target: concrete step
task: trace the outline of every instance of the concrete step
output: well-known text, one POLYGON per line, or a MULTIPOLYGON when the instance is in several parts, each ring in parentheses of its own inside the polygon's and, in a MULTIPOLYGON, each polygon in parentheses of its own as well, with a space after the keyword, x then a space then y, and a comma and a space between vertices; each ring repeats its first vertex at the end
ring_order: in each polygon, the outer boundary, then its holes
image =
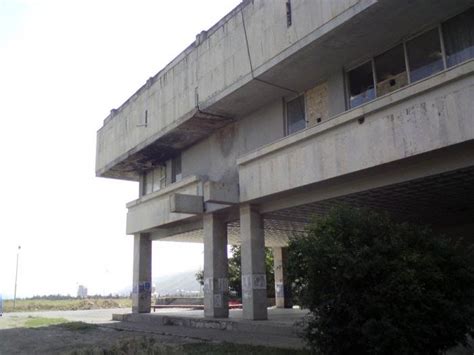
POLYGON ((298 324, 277 322, 272 320, 258 321, 239 319, 216 319, 193 317, 175 316, 171 315, 147 314, 113 314, 113 320, 117 321, 138 323, 153 324, 158 327, 165 326, 176 326, 188 328, 224 330, 231 331, 237 331, 242 332, 284 336, 297 338, 301 332, 301 328, 298 324))

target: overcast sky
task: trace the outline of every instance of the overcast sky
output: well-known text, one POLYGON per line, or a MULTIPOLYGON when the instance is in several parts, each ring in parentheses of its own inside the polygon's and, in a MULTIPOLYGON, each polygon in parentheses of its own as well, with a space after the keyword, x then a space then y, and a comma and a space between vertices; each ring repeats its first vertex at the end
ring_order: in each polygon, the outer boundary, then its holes
MULTIPOLYGON (((136 183, 94 177, 96 132, 111 109, 119 106, 141 86, 190 44, 199 32, 210 27, 237 5, 240 0, 129 0, 0 0, 0 161, 1 165, 0 196, 0 291, 6 298, 13 295, 17 247, 21 245, 18 279, 18 297, 25 297, 40 294, 75 294, 79 283, 86 285, 91 293, 109 293, 130 285, 132 277, 132 237, 125 235, 126 202, 137 199, 138 187, 136 183)), ((155 242, 153 249, 153 276, 197 269, 202 265, 202 244, 155 242)))

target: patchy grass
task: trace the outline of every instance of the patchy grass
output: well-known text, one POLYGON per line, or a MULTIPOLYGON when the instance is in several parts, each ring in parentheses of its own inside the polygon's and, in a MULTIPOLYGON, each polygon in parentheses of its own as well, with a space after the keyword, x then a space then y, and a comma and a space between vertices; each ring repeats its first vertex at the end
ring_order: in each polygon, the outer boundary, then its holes
POLYGON ((60 324, 68 322, 68 320, 61 318, 34 317, 31 316, 27 317, 19 317, 13 316, 15 317, 10 317, 0 318, 0 329, 23 328, 34 328, 43 327, 60 324))
POLYGON ((279 355, 296 354, 294 355, 303 354, 310 354, 310 352, 305 350, 287 349, 263 346, 257 346, 227 343, 213 344, 215 343, 203 343, 199 344, 187 344, 182 346, 183 353, 188 354, 230 354, 263 355, 279 355))
MULTIPOLYGON (((16 301, 15 312, 44 311, 54 310, 58 311, 69 310, 84 310, 97 309, 120 308, 124 308, 131 307, 131 299, 127 298, 120 298, 116 299, 78 299, 56 300, 39 299, 19 300, 16 301)), ((4 300, 3 305, 3 309, 4 313, 13 312, 13 300, 4 300)))
POLYGON ((188 354, 192 355, 205 354, 227 354, 266 355, 307 354, 311 353, 305 350, 285 349, 272 347, 245 345, 226 343, 192 343, 183 345, 177 344, 164 344, 160 342, 152 337, 143 336, 137 337, 122 339, 112 346, 107 348, 93 347, 74 350, 68 354, 73 355, 113 354, 127 355, 125 354, 188 354))
POLYGON ((60 325, 61 327, 71 331, 85 331, 92 330, 97 328, 97 325, 83 322, 68 322, 60 325))
POLYGON ((37 317, 29 317, 25 319, 24 323, 24 327, 29 328, 45 327, 47 326, 60 324, 68 322, 69 321, 63 318, 57 318, 37 317))

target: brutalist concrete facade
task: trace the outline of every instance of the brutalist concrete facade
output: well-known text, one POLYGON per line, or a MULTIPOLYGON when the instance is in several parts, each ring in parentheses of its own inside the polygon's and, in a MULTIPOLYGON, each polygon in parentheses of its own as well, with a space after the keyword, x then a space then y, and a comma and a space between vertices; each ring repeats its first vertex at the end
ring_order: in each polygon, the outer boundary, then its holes
POLYGON ((290 237, 298 237, 312 217, 341 202, 386 210, 397 219, 431 224, 437 230, 471 238, 474 230, 474 14, 472 1, 382 0, 245 0, 212 28, 197 35, 196 40, 117 109, 113 109, 98 132, 96 170, 97 176, 140 181, 140 197, 127 204, 127 234, 134 235, 134 312, 150 312, 151 244, 153 240, 194 241, 204 243, 205 317, 228 317, 227 244, 242 244, 242 279, 244 318, 267 319, 264 258, 264 246, 274 247, 277 307, 291 306, 285 274, 285 247, 290 237))

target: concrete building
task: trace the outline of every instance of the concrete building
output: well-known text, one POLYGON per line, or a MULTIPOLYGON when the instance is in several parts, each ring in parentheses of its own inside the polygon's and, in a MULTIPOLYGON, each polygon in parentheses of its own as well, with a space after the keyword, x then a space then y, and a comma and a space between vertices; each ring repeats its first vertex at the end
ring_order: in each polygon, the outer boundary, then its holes
POLYGON ((117 109, 113 109, 97 133, 96 176, 139 181, 140 193, 136 200, 128 203, 127 233, 134 236, 133 312, 149 312, 151 287, 151 243, 156 240, 204 242, 205 317, 228 317, 227 244, 242 244, 243 316, 248 319, 267 319, 264 258, 264 246, 274 248, 277 304, 280 308, 289 304, 285 282, 285 247, 290 237, 300 235, 312 215, 325 213, 332 205, 340 202, 386 210, 398 219, 432 224, 437 231, 449 231, 473 237, 474 223, 474 9, 472 0, 245 0, 213 27, 197 35, 196 40, 117 109))

